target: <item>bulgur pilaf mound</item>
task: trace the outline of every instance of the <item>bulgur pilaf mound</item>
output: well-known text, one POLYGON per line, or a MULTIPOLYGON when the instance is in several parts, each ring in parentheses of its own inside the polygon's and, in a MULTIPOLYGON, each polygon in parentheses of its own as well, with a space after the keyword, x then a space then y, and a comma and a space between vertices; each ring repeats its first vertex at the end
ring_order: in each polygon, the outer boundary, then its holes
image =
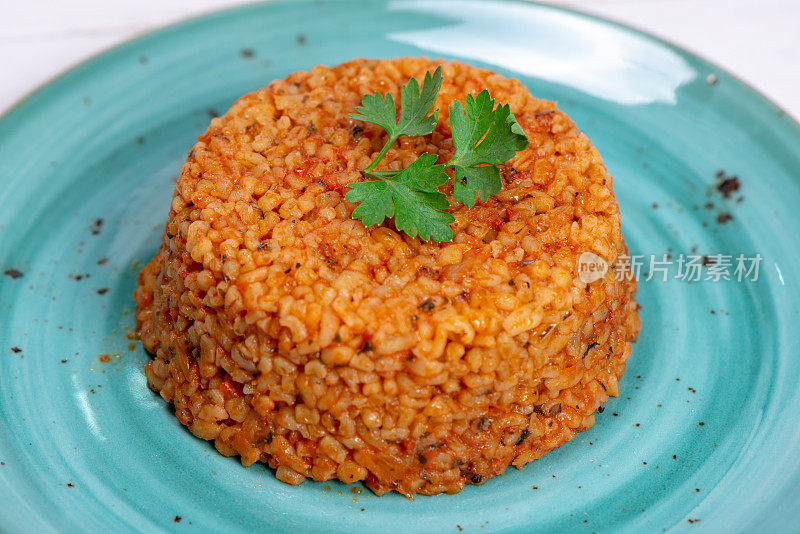
POLYGON ((155 358, 145 366, 149 386, 174 405, 176 417, 198 437, 213 441, 222 455, 240 456, 242 464, 268 463, 281 481, 298 485, 306 479, 362 481, 378 495, 394 489, 404 495, 454 493, 538 458, 594 424, 594 411, 619 390, 618 384, 639 328, 634 281, 608 275, 587 285, 578 276, 578 256, 590 251, 612 264, 626 249, 611 180, 595 147, 553 103, 534 98, 520 82, 461 63, 404 58, 392 60, 356 60, 331 68, 322 66, 293 74, 239 100, 199 138, 178 178, 160 251, 141 273, 135 295, 138 336, 155 358), (452 201, 452 184, 441 189, 451 199, 455 239, 449 243, 427 243, 395 231, 391 224, 368 228, 350 216, 355 206, 342 198, 387 139, 381 128, 349 118, 365 93, 391 92, 399 103, 399 88, 413 76, 419 80, 441 63, 445 80, 434 107, 441 110, 432 135, 402 139, 387 153, 382 168, 403 169, 424 152, 438 154, 440 163, 454 154, 446 106, 486 88, 499 103, 508 103, 531 144, 501 167, 502 192, 470 209, 452 201))

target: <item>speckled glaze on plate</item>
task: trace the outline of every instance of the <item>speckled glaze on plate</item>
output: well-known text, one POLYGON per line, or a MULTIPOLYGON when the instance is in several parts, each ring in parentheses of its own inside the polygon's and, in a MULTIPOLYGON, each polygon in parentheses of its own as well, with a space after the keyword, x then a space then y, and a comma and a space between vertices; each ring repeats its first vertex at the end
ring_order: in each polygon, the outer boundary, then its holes
POLYGON ((800 256, 800 129, 779 110, 733 78, 692 55, 627 28, 555 8, 513 1, 276 2, 249 6, 200 18, 142 37, 87 62, 28 97, 0 120, 0 530, 7 532, 88 531, 439 532, 748 531, 795 527, 800 522, 800 389, 799 272, 800 256), (262 465, 245 469, 181 427, 166 404, 147 389, 142 369, 148 358, 139 345, 129 347, 135 277, 157 249, 175 178, 190 146, 209 121, 241 95, 293 71, 363 56, 386 57, 409 55, 457 58, 521 79, 536 96, 556 100, 596 144, 614 178, 631 254, 762 255, 758 281, 688 282, 659 275, 639 285, 643 330, 622 383, 622 396, 609 402, 593 428, 542 459, 454 496, 419 497, 413 502, 393 493, 380 498, 357 486, 308 482, 299 487, 284 486, 262 465), (716 189, 718 171, 738 176, 742 187, 727 199, 716 189))

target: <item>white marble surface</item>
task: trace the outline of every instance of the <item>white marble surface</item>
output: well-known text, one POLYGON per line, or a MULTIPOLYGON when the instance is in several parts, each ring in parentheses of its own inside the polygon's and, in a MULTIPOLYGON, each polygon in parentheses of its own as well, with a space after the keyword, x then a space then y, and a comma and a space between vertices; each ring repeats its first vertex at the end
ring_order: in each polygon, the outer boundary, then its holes
MULTIPOLYGON (((552 3, 588 12, 642 29, 681 46, 719 65, 751 84, 796 118, 800 116, 800 0, 551 0, 552 3)), ((72 66, 105 49, 147 31, 199 14, 243 3, 239 0, 26 0, 0 0, 0 111, 5 110, 36 87, 72 66)))

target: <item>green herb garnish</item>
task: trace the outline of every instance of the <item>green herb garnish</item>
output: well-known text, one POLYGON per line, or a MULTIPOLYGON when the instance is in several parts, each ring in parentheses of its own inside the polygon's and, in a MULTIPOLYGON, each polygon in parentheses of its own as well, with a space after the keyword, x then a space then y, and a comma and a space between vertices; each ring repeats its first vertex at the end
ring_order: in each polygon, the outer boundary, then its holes
POLYGON ((476 202, 476 193, 482 202, 501 190, 502 184, 497 165, 505 162, 514 157, 517 151, 525 149, 528 145, 527 138, 512 114, 508 104, 496 107, 487 90, 483 90, 476 98, 471 95, 466 96, 466 114, 460 102, 455 101, 449 109, 452 135, 456 150, 454 157, 446 165, 455 168, 454 198, 471 208, 476 202))
POLYGON ((457 100, 449 109, 452 135, 456 150, 452 159, 445 164, 436 164, 438 156, 425 153, 406 168, 398 171, 374 171, 378 164, 401 135, 416 136, 431 134, 437 124, 438 112, 430 113, 442 84, 442 70, 439 66, 433 74, 426 73, 421 89, 414 78, 401 88, 401 113, 397 120, 395 103, 391 94, 365 95, 352 118, 377 125, 387 131, 389 138, 379 154, 362 172, 370 180, 348 184, 352 190, 344 197, 347 201, 360 203, 351 215, 355 219, 361 219, 365 226, 380 224, 387 218, 394 218, 396 228, 413 237, 418 235, 425 241, 445 242, 454 239, 450 225, 456 219, 445 210, 450 207, 449 199, 437 189, 450 180, 445 168, 454 168, 454 199, 472 208, 478 198, 483 202, 501 190, 502 183, 497 165, 503 163, 528 146, 527 138, 506 104, 498 107, 485 89, 477 97, 466 96, 466 108, 457 100))
POLYGON ((369 226, 382 223, 385 217, 394 218, 396 228, 407 233, 412 237, 418 234, 426 241, 432 238, 439 242, 453 240, 453 231, 448 224, 455 221, 453 215, 445 211, 450 205, 445 195, 437 190, 449 180, 443 165, 435 165, 438 156, 431 154, 423 154, 409 166, 396 174, 389 172, 372 174, 383 179, 348 184, 353 189, 345 196, 348 201, 362 203, 353 211, 352 218, 361 218, 365 226, 369 226))
POLYGON ((391 94, 381 95, 377 92, 373 95, 364 95, 361 107, 356 107, 356 113, 352 114, 350 118, 378 125, 388 132, 389 138, 382 150, 371 164, 364 170, 369 173, 385 155, 391 146, 401 135, 412 136, 420 136, 432 133, 437 123, 438 111, 432 115, 428 116, 434 104, 442 83, 442 70, 439 66, 433 74, 426 73, 421 90, 416 79, 412 78, 408 83, 401 88, 401 110, 399 122, 396 118, 396 108, 394 100, 391 94))

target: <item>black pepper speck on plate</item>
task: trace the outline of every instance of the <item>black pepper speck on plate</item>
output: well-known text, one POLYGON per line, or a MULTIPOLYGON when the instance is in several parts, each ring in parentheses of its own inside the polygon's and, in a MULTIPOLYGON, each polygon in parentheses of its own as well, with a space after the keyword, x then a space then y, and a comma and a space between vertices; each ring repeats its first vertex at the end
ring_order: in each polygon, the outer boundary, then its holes
POLYGON ((13 279, 17 279, 23 277, 23 273, 16 269, 8 269, 4 271, 4 275, 13 279))

